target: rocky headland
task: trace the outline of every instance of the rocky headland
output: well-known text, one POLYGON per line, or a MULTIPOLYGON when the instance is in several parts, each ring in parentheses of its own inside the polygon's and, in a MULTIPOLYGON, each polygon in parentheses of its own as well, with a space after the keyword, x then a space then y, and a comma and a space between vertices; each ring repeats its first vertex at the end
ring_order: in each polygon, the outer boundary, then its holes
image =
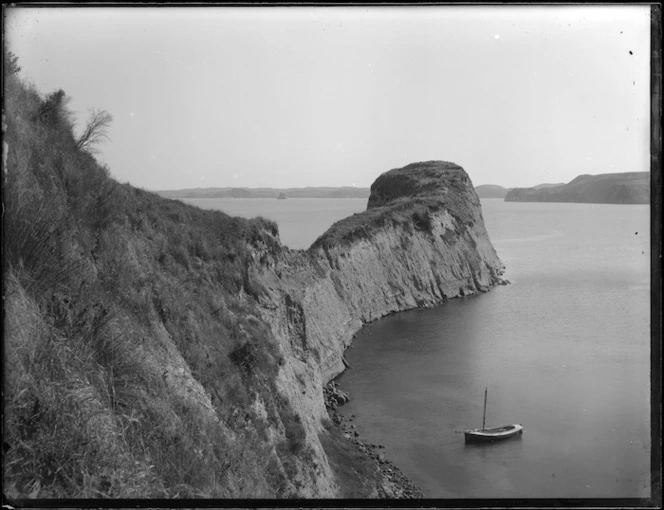
POLYGON ((433 161, 413 164, 384 173, 372 185, 367 210, 337 222, 304 253, 292 251, 266 266, 255 266, 256 275, 266 286, 272 298, 264 303, 278 312, 272 322, 309 348, 317 352, 323 380, 327 382, 344 370, 343 352, 360 326, 391 313, 419 307, 429 307, 449 299, 485 291, 502 280, 503 267, 485 231, 480 202, 465 171, 453 163, 433 161))
POLYGON ((650 203, 650 172, 631 172, 629 173, 619 173, 592 175, 581 175, 566 184, 558 185, 543 185, 532 188, 517 188, 509 190, 505 196, 505 201, 516 202, 561 202, 611 204, 645 204, 650 203))
MULTIPOLYGON (((479 200, 465 171, 453 163, 432 161, 414 164, 382 174, 372 186, 367 210, 340 221, 314 242, 306 252, 286 250, 277 257, 272 257, 267 247, 255 251, 252 257, 258 263, 250 265, 251 277, 260 282, 265 292, 259 300, 263 313, 288 361, 280 373, 280 387, 299 410, 310 438, 322 432, 321 424, 327 416, 325 400, 320 398, 323 387, 346 368, 343 352, 351 342, 354 334, 362 325, 394 312, 439 304, 449 299, 487 291, 494 285, 502 283, 503 267, 486 233, 479 200)), ((340 403, 349 396, 336 392, 334 398, 340 403)))

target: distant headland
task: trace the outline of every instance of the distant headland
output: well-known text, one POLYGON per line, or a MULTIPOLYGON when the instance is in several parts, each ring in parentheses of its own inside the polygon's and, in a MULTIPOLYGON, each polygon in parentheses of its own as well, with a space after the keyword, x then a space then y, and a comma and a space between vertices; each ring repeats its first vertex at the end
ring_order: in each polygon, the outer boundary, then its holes
POLYGON ((509 190, 499 185, 489 184, 479 185, 474 188, 479 198, 504 198, 509 190))
MULTIPOLYGON (((567 202, 590 203, 641 204, 650 203, 649 179, 651 175, 647 172, 622 173, 591 175, 581 175, 568 183, 544 183, 528 188, 507 188, 494 184, 476 185, 475 190, 479 198, 496 198, 511 202, 567 202)), ((194 198, 275 198, 281 199, 292 198, 347 198, 368 199, 370 195, 370 188, 345 186, 341 187, 262 188, 228 187, 200 188, 155 191, 160 196, 173 199, 194 198)))
POLYGON ((513 202, 561 202, 619 204, 646 204, 650 202, 650 172, 630 172, 626 173, 602 174, 596 175, 580 175, 568 183, 560 185, 542 185, 531 188, 515 188, 507 191, 504 201, 513 202))
POLYGON ((175 199, 188 198, 301 198, 368 198, 370 194, 370 188, 347 187, 313 187, 291 188, 235 188, 231 187, 215 188, 201 188, 155 191, 163 197, 175 199))

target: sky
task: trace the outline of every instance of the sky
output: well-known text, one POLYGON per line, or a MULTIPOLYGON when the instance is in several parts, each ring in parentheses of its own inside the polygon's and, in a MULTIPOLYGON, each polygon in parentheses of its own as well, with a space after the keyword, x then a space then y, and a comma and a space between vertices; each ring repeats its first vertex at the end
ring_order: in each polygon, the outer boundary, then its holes
POLYGON ((646 5, 546 6, 503 6, 315 7, 181 7, 143 8, 109 7, 63 8, 12 7, 4 9, 6 43, 19 60, 21 75, 44 95, 60 88, 66 92, 80 132, 93 108, 109 111, 114 120, 98 157, 118 180, 149 190, 215 187, 369 186, 381 173, 416 161, 443 160, 460 164, 475 183, 519 187, 571 180, 578 175, 649 170, 650 88, 650 7, 646 5))

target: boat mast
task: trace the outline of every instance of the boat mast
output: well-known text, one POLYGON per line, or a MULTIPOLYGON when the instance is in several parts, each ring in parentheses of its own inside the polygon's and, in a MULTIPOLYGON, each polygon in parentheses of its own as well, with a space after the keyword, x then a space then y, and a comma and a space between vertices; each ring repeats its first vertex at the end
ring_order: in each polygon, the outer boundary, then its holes
POLYGON ((487 396, 488 388, 485 388, 485 392, 484 407, 483 421, 482 430, 485 430, 485 422, 486 414, 487 396))

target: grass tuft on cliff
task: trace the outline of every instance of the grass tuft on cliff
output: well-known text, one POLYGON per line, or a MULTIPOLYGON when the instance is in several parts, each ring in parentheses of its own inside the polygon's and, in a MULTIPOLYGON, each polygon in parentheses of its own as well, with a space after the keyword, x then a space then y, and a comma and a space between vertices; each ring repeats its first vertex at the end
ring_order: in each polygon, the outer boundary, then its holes
POLYGON ((282 250, 276 224, 268 220, 234 218, 217 211, 206 211, 114 181, 106 168, 78 145, 64 91, 42 95, 15 73, 5 76, 5 101, 7 161, 3 185, 3 254, 5 350, 3 484, 7 498, 268 497, 298 495, 296 480, 308 458, 300 418, 274 385, 283 354, 255 304, 265 291, 251 269, 274 260, 282 250), (273 429, 279 448, 265 429, 269 424, 273 429), (256 412, 258 402, 265 413, 256 412))

